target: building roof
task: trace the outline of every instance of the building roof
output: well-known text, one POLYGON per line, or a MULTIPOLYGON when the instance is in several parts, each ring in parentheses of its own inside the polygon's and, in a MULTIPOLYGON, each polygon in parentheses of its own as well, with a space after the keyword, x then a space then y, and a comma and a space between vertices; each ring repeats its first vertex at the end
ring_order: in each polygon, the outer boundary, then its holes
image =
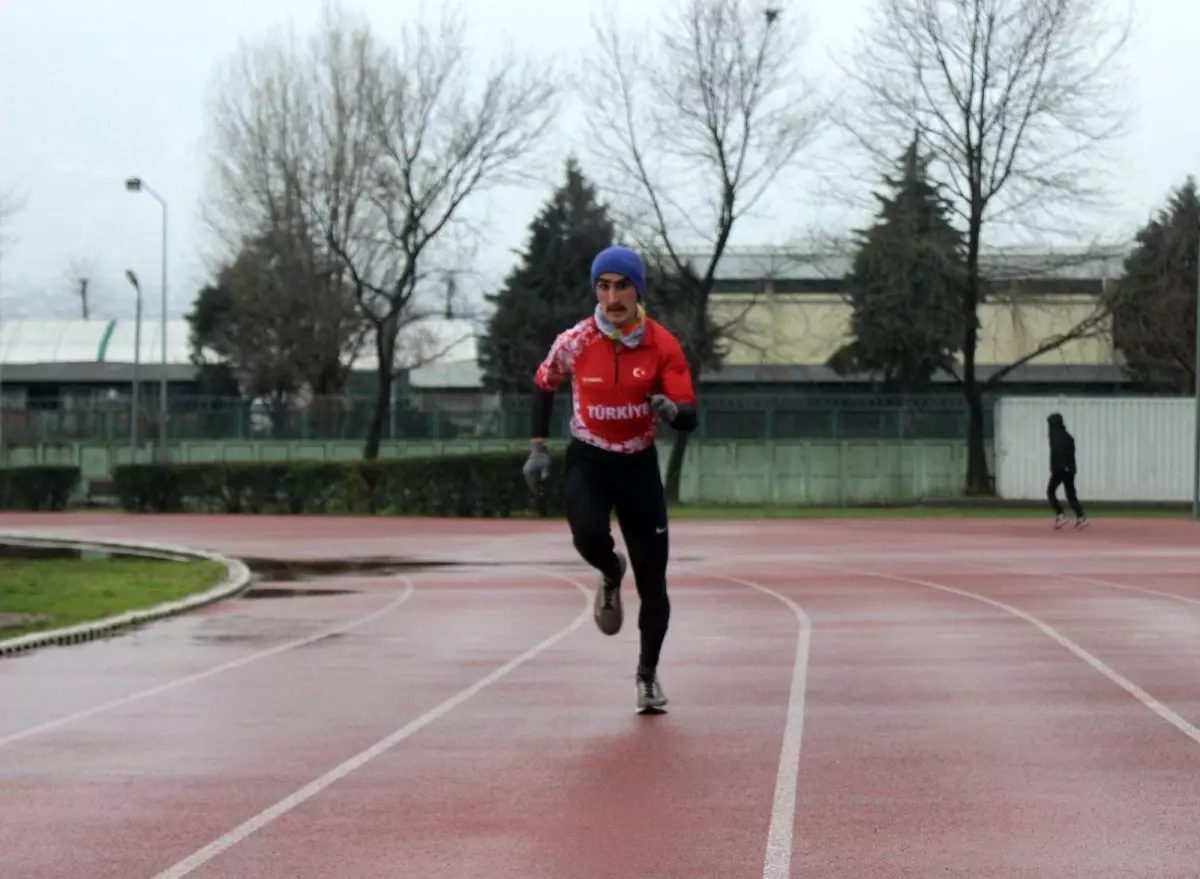
MULTIPOLYGON (((872 375, 865 373, 843 376, 824 364, 765 364, 761 365, 726 365, 721 370, 705 372, 704 383, 713 385, 797 383, 851 384, 872 381, 872 375)), ((1118 384, 1131 383, 1133 379, 1117 364, 1078 364, 1062 363, 1034 364, 1026 363, 1006 374, 1000 384, 1036 383, 1090 382, 1118 384)), ((979 364, 976 371, 977 379, 983 383, 1005 366, 997 364, 979 364)), ((957 379, 939 370, 932 378, 933 385, 957 385, 957 379)))
MULTIPOLYGON (((984 274, 995 279, 1013 280, 1048 279, 1117 279, 1123 274, 1123 261, 1130 251, 1126 244, 1108 247, 1040 248, 1018 247, 987 248, 981 252, 980 261, 984 274)), ((728 247, 719 259, 715 276, 721 281, 755 280, 806 280, 839 279, 845 277, 852 267, 853 249, 809 249, 774 247, 728 247)), ((709 251, 688 250, 680 253, 681 258, 699 272, 706 268, 709 251)))
MULTIPOLYGON (((0 363, 7 365, 102 363, 134 363, 135 321, 64 319, 22 319, 3 321, 0 325, 0 363)), ((167 321, 167 364, 190 364, 189 347, 189 328, 186 320, 167 321)), ((162 363, 161 346, 161 327, 158 321, 143 320, 141 331, 141 363, 162 363)))
MULTIPOLYGON (((21 319, 0 321, 0 362, 10 380, 128 381, 135 358, 135 320, 21 319)), ((460 319, 427 318, 404 327, 398 347, 398 370, 409 370, 409 382, 416 387, 475 387, 480 380, 476 331, 472 322, 460 319)), ((167 373, 172 380, 185 380, 195 372, 190 346, 190 325, 183 319, 167 320, 167 373)), ((143 376, 148 380, 160 374, 162 361, 160 321, 143 319, 141 328, 140 351, 143 376)), ((369 338, 353 365, 355 370, 375 371, 377 367, 373 339, 369 338)))

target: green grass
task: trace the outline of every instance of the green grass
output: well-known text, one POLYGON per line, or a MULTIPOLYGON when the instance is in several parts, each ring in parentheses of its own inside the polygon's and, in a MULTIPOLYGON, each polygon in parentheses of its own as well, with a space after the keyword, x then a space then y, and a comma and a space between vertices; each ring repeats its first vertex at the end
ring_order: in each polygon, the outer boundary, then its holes
POLYGON ((47 629, 70 626, 182 598, 216 586, 226 575, 226 568, 217 562, 202 560, 176 562, 153 559, 115 557, 108 559, 0 559, 0 640, 47 629), (6 626, 5 614, 29 615, 38 619, 20 621, 6 626))

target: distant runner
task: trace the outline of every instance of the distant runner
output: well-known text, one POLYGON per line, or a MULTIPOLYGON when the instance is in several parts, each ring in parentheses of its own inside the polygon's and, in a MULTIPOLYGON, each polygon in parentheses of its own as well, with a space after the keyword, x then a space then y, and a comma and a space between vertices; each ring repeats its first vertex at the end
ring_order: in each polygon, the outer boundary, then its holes
POLYGON ((1077 496, 1074 482, 1076 473, 1075 443, 1073 437, 1066 429, 1062 415, 1054 412, 1047 418, 1050 450, 1050 468, 1051 474, 1047 489, 1047 496, 1052 508, 1055 512, 1055 529, 1061 529, 1066 522, 1066 517, 1062 506, 1057 496, 1057 490, 1060 485, 1064 488, 1066 498, 1076 516, 1075 529, 1082 529, 1089 523, 1077 496))

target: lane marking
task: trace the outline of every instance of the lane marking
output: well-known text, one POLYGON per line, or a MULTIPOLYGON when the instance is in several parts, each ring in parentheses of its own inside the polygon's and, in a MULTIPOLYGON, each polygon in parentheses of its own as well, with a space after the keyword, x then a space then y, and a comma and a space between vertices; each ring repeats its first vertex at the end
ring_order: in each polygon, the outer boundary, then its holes
POLYGON ((689 565, 690 570, 743 585, 764 593, 780 601, 791 610, 798 623, 796 648, 784 730, 764 856, 763 879, 789 879, 793 843, 799 764, 805 707, 807 674, 811 643, 812 628, 810 619, 800 605, 787 596, 754 581, 689 565))
MULTIPOLYGON (((142 700, 279 654, 364 625, 395 610, 411 596, 415 588, 412 580, 404 575, 394 578, 406 584, 394 600, 383 608, 361 617, 257 653, 120 697, 98 705, 0 737, 0 748, 142 700)), ((483 559, 490 555, 492 548, 507 548, 527 540, 546 536, 539 532, 494 539, 482 545, 483 559)), ((430 555, 455 557, 453 553, 437 550, 430 555)))
POLYGON ((579 589, 585 597, 583 609, 573 622, 435 707, 266 809, 260 812, 186 858, 156 875, 153 879, 180 879, 302 804, 328 787, 392 748, 418 731, 439 719, 489 686, 572 633, 591 618, 592 591, 575 579, 529 566, 527 569, 567 582, 579 589))
MULTIPOLYGON (((1000 570, 986 569, 994 573, 1011 573, 1019 576, 1038 577, 1046 577, 1063 581, 1097 585, 1109 588, 1164 598, 1177 602, 1200 606, 1200 599, 1176 593, 1157 590, 1089 576, 1060 574, 1009 568, 1000 570)), ((1149 572, 1148 576, 1175 576, 1171 574, 1156 574, 1149 572)))
POLYGON ((1029 623, 1138 700, 1147 708, 1200 745, 1200 729, 1189 722, 1091 653, 1062 634, 1058 630, 1036 617, 1016 607, 988 597, 933 581, 901 575, 865 571, 842 567, 825 566, 806 561, 797 563, 803 566, 832 573, 875 578, 910 584, 964 597, 989 605, 1029 623))
MULTIPOLYGON (((1050 576, 1057 579, 1104 586, 1110 588, 1140 593, 1152 596, 1160 597, 1183 603, 1200 606, 1200 599, 1195 598, 1180 594, 1131 585, 1097 578, 1074 575, 1051 574, 1050 576)), ((1156 576, 1173 576, 1169 574, 1156 576)))
MULTIPOLYGON (((1134 551, 1047 549, 1028 550, 1020 547, 950 551, 911 549, 911 540, 905 548, 879 548, 879 542, 866 543, 848 548, 827 549, 828 543, 805 548, 804 556, 826 564, 835 564, 845 561, 855 562, 874 561, 885 564, 909 562, 916 564, 972 564, 981 560, 1005 563, 1019 560, 1029 564, 1059 565, 1064 563, 1089 562, 1105 559, 1120 561, 1136 561, 1151 560, 1160 564, 1164 561, 1190 562, 1200 557, 1200 550, 1164 548, 1160 550, 1134 551)), ((746 542, 719 547, 722 561, 735 561, 786 564, 796 559, 796 551, 761 549, 740 549, 746 542)), ((1191 571, 1177 571, 1180 576, 1191 571)))
POLYGON ((409 577, 398 577, 405 585, 387 605, 370 613, 347 622, 321 630, 314 634, 279 645, 220 665, 135 692, 131 694, 0 737, 0 748, 90 717, 131 704, 270 657, 361 626, 392 612, 406 601, 413 594, 415 587, 409 577))
MULTIPOLYGON (((789 607, 801 623, 786 722, 764 860, 763 879, 788 879, 794 842, 795 809, 806 690, 806 681, 812 631, 811 622, 802 607, 783 594, 750 580, 719 573, 709 567, 712 562, 686 566, 692 570, 749 586, 779 599, 789 607)), ((1156 714, 1194 741, 1200 744, 1200 730, 1127 678, 1038 618, 1006 603, 944 584, 912 577, 816 564, 801 555, 802 561, 792 562, 812 569, 911 584, 968 598, 994 607, 1029 623, 1123 689, 1156 714)), ((1180 596, 1163 593, 1167 597, 1189 600, 1180 596)))

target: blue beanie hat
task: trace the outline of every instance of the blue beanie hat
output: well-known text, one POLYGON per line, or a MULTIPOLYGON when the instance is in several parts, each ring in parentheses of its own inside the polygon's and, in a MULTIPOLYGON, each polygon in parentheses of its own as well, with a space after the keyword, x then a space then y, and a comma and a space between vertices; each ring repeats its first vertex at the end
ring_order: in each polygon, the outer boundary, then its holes
POLYGON ((638 254, 629 248, 614 245, 602 251, 594 258, 591 269, 591 283, 594 288, 600 274, 611 272, 625 276, 633 283, 638 292, 638 298, 643 299, 645 292, 645 277, 643 263, 638 254))

